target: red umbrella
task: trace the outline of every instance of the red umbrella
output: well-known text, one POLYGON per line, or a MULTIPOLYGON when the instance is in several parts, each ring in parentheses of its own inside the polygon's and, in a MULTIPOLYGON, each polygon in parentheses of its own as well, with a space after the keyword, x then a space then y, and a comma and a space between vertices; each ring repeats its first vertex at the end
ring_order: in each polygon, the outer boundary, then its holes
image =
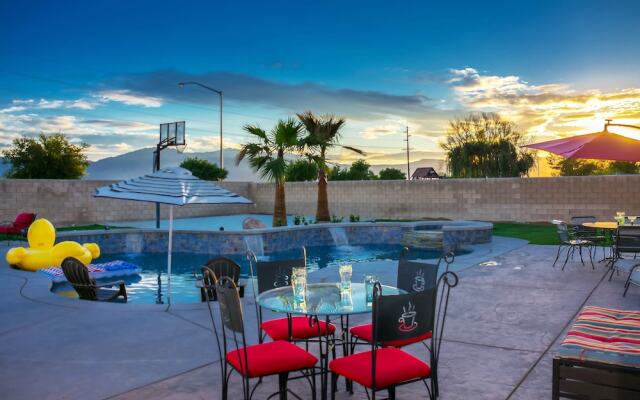
POLYGON ((640 161, 640 141, 627 137, 613 133, 608 131, 608 126, 622 126, 640 129, 640 127, 631 125, 615 124, 611 124, 608 119, 603 131, 594 133, 553 140, 524 146, 530 148, 547 151, 568 158, 596 159, 603 160, 636 162, 640 161))

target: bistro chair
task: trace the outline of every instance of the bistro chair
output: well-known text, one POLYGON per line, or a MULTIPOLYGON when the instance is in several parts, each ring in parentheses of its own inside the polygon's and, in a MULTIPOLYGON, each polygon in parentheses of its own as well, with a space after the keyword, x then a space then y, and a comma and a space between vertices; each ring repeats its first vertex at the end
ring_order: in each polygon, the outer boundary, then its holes
POLYGON ((625 286, 625 295, 628 288, 629 280, 636 266, 640 265, 640 260, 636 258, 640 251, 640 226, 619 226, 616 232, 613 250, 614 253, 611 265, 611 273, 608 280, 612 279, 614 272, 619 274, 620 272, 629 273, 629 277, 625 286))
MULTIPOLYGON (((607 241, 607 236, 600 234, 597 229, 583 226, 584 223, 593 223, 597 222, 597 218, 594 216, 573 216, 570 220, 571 228, 576 239, 589 240, 597 246, 602 246, 603 253, 603 257, 606 257, 605 252, 607 241)), ((594 257, 596 249, 598 248, 594 248, 594 257)))
POLYGON ((66 257, 61 264, 62 270, 67 280, 76 291, 80 299, 96 301, 117 302, 127 302, 127 294, 124 280, 116 281, 98 284, 95 279, 91 277, 85 265, 77 259, 72 257, 66 257), (112 289, 114 285, 118 289, 112 289))
MULTIPOLYGON (((224 276, 230 277, 238 287, 239 291, 240 297, 244 297, 244 293, 245 285, 239 285, 239 281, 241 272, 241 267, 234 261, 225 257, 215 257, 207 262, 202 268, 203 274, 203 278, 205 278, 204 269, 209 269, 218 279, 224 276)), ((210 282, 206 285, 204 285, 204 281, 199 279, 196 272, 193 273, 196 278, 196 287, 200 288, 201 296, 201 301, 205 302, 207 298, 213 301, 217 301, 217 296, 212 282, 210 282), (205 297, 205 287, 209 287, 209 291, 205 297)))
MULTIPOLYGON (((203 287, 210 289, 208 282, 213 281, 218 300, 221 323, 220 333, 214 320, 212 309, 209 300, 207 303, 218 348, 222 385, 222 399, 226 400, 228 396, 228 390, 230 375, 235 371, 241 376, 243 388, 243 399, 250 400, 265 376, 278 375, 279 390, 268 398, 278 395, 280 399, 286 399, 288 393, 299 399, 301 398, 286 387, 289 379, 306 379, 310 384, 312 395, 312 399, 316 399, 316 383, 314 369, 318 358, 288 341, 275 341, 253 345, 247 344, 241 303, 238 288, 231 277, 224 276, 217 280, 210 270, 206 270, 203 275, 203 287), (289 374, 299 371, 300 375, 290 378, 289 374), (259 381, 251 388, 251 378, 259 381)), ((205 290, 205 296, 208 296, 208 290, 205 290)))
POLYGON ((377 391, 388 390, 389 399, 395 399, 395 390, 397 386, 422 381, 425 385, 430 399, 437 398, 439 391, 437 377, 437 369, 450 292, 450 289, 458 284, 458 276, 453 272, 447 271, 439 279, 437 285, 420 292, 395 295, 383 295, 381 285, 377 282, 374 287, 372 316, 373 326, 373 340, 371 344, 371 350, 332 360, 329 364, 331 375, 331 399, 335 399, 338 377, 342 376, 363 386, 369 399, 375 400, 377 391), (385 347, 385 343, 411 340, 426 335, 427 332, 433 332, 432 345, 427 347, 429 364, 409 353, 395 347, 385 347))
MULTIPOLYGON (((255 303, 258 322, 259 339, 261 344, 264 340, 263 332, 273 340, 305 341, 322 336, 333 335, 336 329, 335 325, 322 321, 318 321, 306 316, 297 316, 287 315, 286 317, 263 321, 262 310, 257 301, 255 303)), ((301 258, 286 260, 258 260, 253 251, 246 252, 250 267, 251 276, 256 278, 257 282, 253 282, 254 295, 257 299, 259 294, 278 287, 291 286, 291 273, 293 268, 306 268, 306 249, 302 246, 301 258)))
MULTIPOLYGON (((417 293, 435 287, 438 281, 440 264, 443 260, 446 265, 445 272, 449 270, 449 266, 454 262, 455 256, 452 251, 440 257, 435 264, 409 260, 404 257, 409 253, 409 249, 405 247, 398 262, 396 287, 410 293, 417 293)), ((349 330, 352 337, 351 347, 352 353, 356 345, 361 344, 360 342, 371 343, 373 339, 373 323, 364 324, 355 326, 349 330)), ((386 347, 403 347, 415 343, 424 341, 431 338, 433 332, 429 331, 420 336, 416 336, 404 340, 382 343, 386 347)))
POLYGON ((554 268, 563 250, 567 250, 566 255, 562 268, 564 270, 569 259, 569 257, 573 258, 576 248, 579 252, 580 258, 582 264, 585 265, 582 253, 583 248, 587 249, 592 267, 595 270, 591 249, 594 244, 590 241, 585 239, 579 239, 574 236, 572 231, 570 231, 567 224, 562 221, 553 221, 557 228, 557 233, 560 243, 558 247, 557 254, 553 264, 554 268))

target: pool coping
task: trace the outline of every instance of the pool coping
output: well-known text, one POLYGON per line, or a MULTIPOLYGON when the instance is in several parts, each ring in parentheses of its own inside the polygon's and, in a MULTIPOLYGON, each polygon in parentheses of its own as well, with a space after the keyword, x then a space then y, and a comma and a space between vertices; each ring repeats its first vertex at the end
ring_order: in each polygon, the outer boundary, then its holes
MULTIPOLYGON (((374 227, 399 227, 414 228, 418 226, 441 226, 442 231, 449 231, 464 230, 469 228, 473 228, 477 230, 493 230, 493 224, 488 222, 472 220, 426 220, 424 221, 412 221, 402 222, 398 221, 382 222, 352 222, 330 223, 319 223, 307 225, 291 225, 278 227, 244 230, 186 230, 174 229, 173 233, 191 233, 200 234, 205 233, 240 235, 244 236, 256 234, 279 232, 283 230, 306 230, 330 227, 369 226, 374 227)), ((119 234, 122 233, 149 233, 168 232, 168 229, 145 228, 118 228, 116 229, 94 230, 84 230, 57 232, 57 237, 69 237, 85 235, 93 235, 101 233, 119 234)))

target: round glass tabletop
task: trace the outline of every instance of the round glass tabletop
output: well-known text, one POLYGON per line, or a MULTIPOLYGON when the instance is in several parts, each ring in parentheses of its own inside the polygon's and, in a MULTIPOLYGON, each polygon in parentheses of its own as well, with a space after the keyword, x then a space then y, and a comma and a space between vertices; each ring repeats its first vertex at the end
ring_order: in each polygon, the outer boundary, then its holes
MULTIPOLYGON (((350 291, 342 291, 337 283, 309 283, 307 289, 305 301, 301 303, 294 303, 293 290, 291 286, 282 287, 266 291, 259 295, 257 301, 260 306, 275 312, 282 313, 310 315, 340 315, 355 314, 371 312, 372 304, 366 302, 365 284, 361 283, 352 283, 350 291)), ((407 292, 395 287, 382 285, 382 295, 402 294, 407 292)))

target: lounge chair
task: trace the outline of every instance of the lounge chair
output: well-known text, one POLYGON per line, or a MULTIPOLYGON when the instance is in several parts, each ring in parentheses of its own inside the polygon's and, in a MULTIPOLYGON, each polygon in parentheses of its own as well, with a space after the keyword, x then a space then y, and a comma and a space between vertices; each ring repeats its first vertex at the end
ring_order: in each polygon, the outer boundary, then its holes
POLYGON ((588 306, 583 308, 564 339, 553 361, 552 399, 563 397, 575 399, 640 399, 640 311, 630 311, 588 306))
POLYGON ((127 302, 127 294, 124 281, 117 281, 98 284, 95 279, 91 278, 87 269, 80 261, 72 257, 64 259, 61 266, 64 274, 68 281, 74 288, 81 299, 96 301, 123 302, 127 302), (119 289, 112 289, 113 286, 117 286, 119 289))
POLYGON ((201 290, 201 302, 217 300, 217 295, 215 291, 215 282, 207 277, 209 276, 214 276, 216 281, 217 280, 225 276, 231 278, 236 286, 238 287, 240 297, 244 297, 244 290, 245 286, 238 284, 241 272, 241 268, 237 263, 230 259, 225 257, 215 257, 207 262, 202 268, 203 279, 198 278, 196 273, 194 272, 196 279, 196 286, 201 290), (205 269, 209 270, 214 275, 205 274, 205 269), (206 289, 208 293, 204 293, 206 289))
POLYGON ((30 225, 35 221, 36 215, 35 213, 19 213, 13 222, 8 222, 0 225, 0 234, 11 235, 20 235, 24 236, 30 225))

